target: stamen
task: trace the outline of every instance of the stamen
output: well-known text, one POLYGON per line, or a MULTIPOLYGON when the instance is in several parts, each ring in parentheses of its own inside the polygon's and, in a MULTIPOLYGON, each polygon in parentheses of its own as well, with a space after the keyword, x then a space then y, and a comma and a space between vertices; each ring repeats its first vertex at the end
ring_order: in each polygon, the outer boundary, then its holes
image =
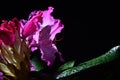
POLYGON ((64 38, 64 34, 60 39, 56 39, 56 36, 52 43, 55 44, 58 42, 63 40, 64 38))

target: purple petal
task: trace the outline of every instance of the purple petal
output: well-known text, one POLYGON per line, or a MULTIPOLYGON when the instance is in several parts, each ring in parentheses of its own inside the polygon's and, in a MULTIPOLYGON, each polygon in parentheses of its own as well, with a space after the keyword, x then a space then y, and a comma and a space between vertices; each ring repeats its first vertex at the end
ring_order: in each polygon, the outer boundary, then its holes
MULTIPOLYGON (((38 26, 38 30, 34 32, 36 33, 32 34, 32 38, 27 40, 31 41, 30 42, 30 45, 29 46, 31 49, 33 51, 37 49, 41 49, 40 50, 42 54, 41 59, 45 61, 45 63, 46 61, 48 66, 49 66, 53 64, 55 60, 55 53, 58 53, 60 57, 60 60, 63 61, 64 61, 62 57, 60 52, 58 50, 55 44, 53 44, 53 40, 55 39, 56 34, 61 32, 64 27, 64 26, 59 19, 54 19, 54 17, 50 14, 53 12, 54 8, 52 7, 48 7, 48 10, 40 11, 41 13, 42 12, 43 13, 42 16, 42 20, 40 24, 39 25, 38 21, 36 21, 37 25, 35 26, 38 26)), ((34 12, 31 13, 29 17, 30 20, 39 13, 39 12, 39 11, 34 11, 34 12)))
POLYGON ((42 54, 41 59, 45 61, 45 63, 46 61, 48 66, 49 66, 53 64, 55 59, 55 53, 59 52, 58 51, 57 49, 53 47, 52 42, 48 41, 50 42, 47 42, 40 44, 40 49, 42 54), (47 45, 46 46, 46 44, 47 44, 47 45))
POLYGON ((57 33, 60 33, 64 27, 64 25, 60 23, 60 20, 56 20, 56 22, 51 28, 50 36, 51 34, 50 39, 53 41, 57 33))
POLYGON ((0 38, 0 45, 2 45, 2 40, 0 38))
POLYGON ((3 75, 2 71, 1 73, 0 71, 0 80, 4 80, 3 75))
POLYGON ((49 42, 45 41, 47 42, 40 44, 40 50, 42 54, 41 59, 45 61, 46 63, 47 61, 47 65, 50 66, 54 63, 55 59, 56 58, 55 53, 58 53, 60 58, 60 62, 61 60, 63 63, 64 60, 61 55, 61 53, 60 53, 54 43, 53 45, 52 42, 48 41, 49 42), (46 44, 47 44, 47 45, 46 46, 46 44))
POLYGON ((48 66, 49 66, 53 64, 55 60, 55 56, 56 58, 55 53, 58 53, 60 56, 60 60, 63 61, 63 60, 60 53, 59 52, 56 46, 54 46, 56 45, 52 43, 52 40, 50 40, 50 36, 51 26, 46 26, 45 29, 44 27, 40 33, 39 39, 39 43, 40 49, 42 54, 41 59, 45 61, 45 63, 46 61, 48 66))
POLYGON ((53 13, 54 8, 52 7, 48 7, 48 10, 43 11, 43 22, 41 26, 44 27, 48 25, 53 25, 55 20, 51 15, 52 11, 53 13))

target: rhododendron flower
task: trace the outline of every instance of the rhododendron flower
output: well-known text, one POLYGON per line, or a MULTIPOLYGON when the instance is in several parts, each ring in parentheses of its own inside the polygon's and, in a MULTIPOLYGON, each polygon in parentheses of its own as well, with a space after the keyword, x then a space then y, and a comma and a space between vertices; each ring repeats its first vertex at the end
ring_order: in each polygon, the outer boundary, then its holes
MULTIPOLYGON (((17 19, 17 18, 12 19, 14 20, 9 21, 3 20, 1 25, 0 26, 0 70, 3 74, 5 77, 6 78, 12 77, 8 80, 28 80, 28 76, 30 71, 30 51, 26 43, 25 44, 25 40, 20 37, 20 24, 18 20, 17 19), (20 79, 23 78, 25 79, 20 79)), ((1 75, 0 77, 1 79, 1 75)))
POLYGON ((3 20, 1 25, 0 26, 0 45, 3 41, 5 43, 3 44, 9 45, 13 45, 13 44, 15 40, 15 29, 19 29, 19 27, 20 27, 18 23, 20 22, 15 18, 11 21, 9 21, 3 20))
POLYGON ((22 32, 22 37, 26 37, 32 34, 37 30, 38 30, 38 28, 37 23, 40 22, 41 24, 41 17, 42 19, 41 15, 42 17, 42 12, 39 12, 35 15, 37 16, 34 16, 26 22, 23 20, 22 19, 22 23, 23 23, 25 24, 21 24, 22 32))
POLYGON ((30 43, 29 46, 31 49, 33 51, 37 49, 41 49, 40 50, 42 54, 41 59, 45 61, 45 63, 46 61, 48 66, 52 65, 55 59, 55 53, 58 53, 60 57, 60 60, 63 61, 63 59, 60 52, 58 50, 56 46, 53 42, 54 39, 57 33, 60 33, 61 31, 64 27, 64 26, 59 19, 54 19, 52 15, 50 14, 53 12, 54 8, 52 7, 48 7, 48 10, 40 11, 35 11, 31 12, 31 15, 30 13, 28 21, 24 20, 22 20, 20 21, 21 25, 23 28, 24 29, 22 33, 23 33, 23 37, 26 33, 28 37, 27 39, 30 43), (26 28, 26 30, 29 30, 25 32, 24 32, 26 28), (26 22, 26 24, 23 23, 26 22), (29 26, 27 25, 28 23, 29 25, 29 26), (34 34, 31 34, 32 33, 34 34))

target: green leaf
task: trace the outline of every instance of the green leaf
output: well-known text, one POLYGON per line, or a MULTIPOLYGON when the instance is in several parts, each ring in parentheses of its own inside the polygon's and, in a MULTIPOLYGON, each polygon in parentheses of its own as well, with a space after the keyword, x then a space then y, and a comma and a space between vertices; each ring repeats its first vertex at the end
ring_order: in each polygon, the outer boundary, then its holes
POLYGON ((35 54, 32 59, 32 61, 31 59, 33 66, 34 64, 35 71, 39 71, 45 68, 46 66, 42 60, 41 61, 39 53, 33 53, 35 54))
POLYGON ((62 71, 72 67, 74 66, 75 61, 69 61, 65 63, 58 68, 58 71, 62 71))
POLYGON ((113 47, 111 50, 100 56, 87 61, 82 63, 77 66, 71 68, 64 71, 57 76, 56 79, 60 79, 61 78, 66 77, 79 72, 83 70, 85 70, 92 67, 102 64, 104 64, 113 60, 119 57, 120 55, 120 46, 115 46, 117 47, 113 47))

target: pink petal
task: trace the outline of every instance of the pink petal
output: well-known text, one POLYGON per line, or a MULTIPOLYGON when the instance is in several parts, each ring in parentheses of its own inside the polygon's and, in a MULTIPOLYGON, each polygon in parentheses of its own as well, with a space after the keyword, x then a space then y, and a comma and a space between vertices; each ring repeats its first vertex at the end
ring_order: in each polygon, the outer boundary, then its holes
POLYGON ((54 8, 52 7, 48 7, 48 10, 43 11, 43 22, 41 26, 44 27, 48 25, 53 25, 55 20, 51 15, 52 11, 53 13, 54 8))
POLYGON ((26 37, 32 34, 36 31, 36 26, 32 21, 28 21, 25 25, 23 29, 23 34, 22 32, 23 37, 26 37))
MULTIPOLYGON (((20 28, 19 21, 18 22, 17 18, 13 18, 12 21, 2 20, 2 24, 0 26, 0 41, 1 41, 5 43, 3 44, 9 45, 13 45, 15 40, 15 31, 17 30, 19 33, 19 26, 20 28)), ((1 43, 2 42, 0 42, 0 43, 1 43)))
POLYGON ((60 20, 56 20, 56 22, 51 28, 50 36, 51 34, 50 39, 53 41, 57 33, 60 33, 64 27, 64 25, 60 23, 60 20))
POLYGON ((21 26, 23 26, 23 29, 22 34, 24 38, 28 37, 28 36, 33 34, 33 32, 34 34, 36 30, 38 30, 37 22, 40 21, 41 21, 41 19, 42 13, 38 12, 40 13, 34 16, 28 21, 27 21, 25 25, 24 26, 21 22, 21 26))
POLYGON ((15 40, 15 35, 13 33, 2 31, 4 30, 0 30, 0 38, 2 41, 3 42, 5 43, 3 44, 9 45, 13 45, 15 40))

